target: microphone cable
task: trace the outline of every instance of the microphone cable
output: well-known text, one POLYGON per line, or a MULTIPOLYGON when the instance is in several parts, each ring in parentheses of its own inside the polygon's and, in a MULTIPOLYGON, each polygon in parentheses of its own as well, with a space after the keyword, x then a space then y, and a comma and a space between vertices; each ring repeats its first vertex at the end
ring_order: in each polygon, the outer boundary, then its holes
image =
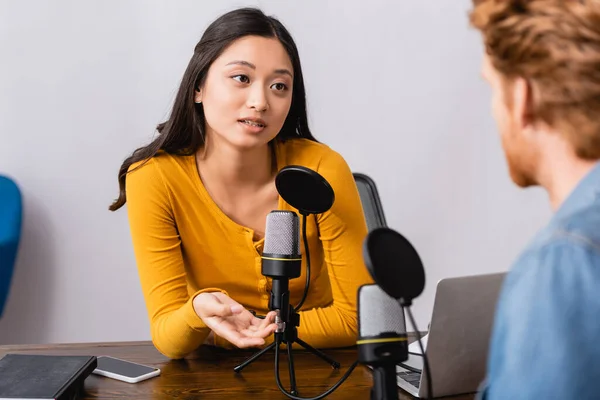
MULTIPOLYGON (((281 383, 279 372, 279 347, 282 342, 281 337, 276 337, 275 354, 275 376, 277 385, 281 392, 289 398, 293 400, 319 400, 324 398, 334 392, 351 374, 358 364, 358 359, 351 365, 343 376, 330 388, 325 392, 315 397, 309 398, 302 397, 296 396, 286 390, 281 383)), ((291 351, 291 348, 288 349, 291 351)))
MULTIPOLYGON (((279 371, 279 357, 280 349, 279 347, 282 342, 281 337, 276 337, 275 356, 275 377, 277 385, 281 392, 291 399, 296 400, 319 400, 324 398, 332 393, 340 386, 344 383, 358 365, 358 359, 351 365, 343 376, 330 388, 327 391, 316 397, 306 398, 296 396, 286 390, 281 383, 279 371)), ((306 223, 307 221, 307 213, 301 213, 302 217, 302 234, 304 245, 306 264, 306 278, 304 290, 301 300, 294 308, 295 312, 298 312, 304 303, 307 297, 310 285, 311 271, 310 253, 308 244, 306 223)))
POLYGON ((307 297, 310 285, 311 268, 309 246, 308 246, 306 225, 307 217, 307 213, 301 213, 302 217, 302 233, 304 245, 305 252, 306 266, 306 279, 305 286, 302 298, 298 304, 294 309, 297 313, 304 303, 307 297))
MULTIPOLYGON (((423 358, 424 362, 424 368, 426 376, 427 382, 427 393, 425 398, 429 400, 431 398, 433 390, 432 389, 432 383, 429 364, 428 358, 423 346, 420 333, 418 329, 414 318, 412 313, 410 309, 411 301, 407 302, 400 298, 400 304, 407 312, 409 319, 414 330, 416 335, 423 358)), ((400 364, 401 367, 414 372, 419 372, 417 371, 413 371, 414 368, 407 368, 407 366, 400 364)))

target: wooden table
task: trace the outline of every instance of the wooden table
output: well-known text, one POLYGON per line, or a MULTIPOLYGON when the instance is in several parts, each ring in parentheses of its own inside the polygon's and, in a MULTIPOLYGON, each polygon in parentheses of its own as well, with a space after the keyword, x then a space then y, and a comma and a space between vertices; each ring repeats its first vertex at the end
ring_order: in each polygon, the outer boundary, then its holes
MULTIPOLYGON (((131 384, 91 374, 85 381, 85 399, 139 399, 148 400, 171 399, 243 399, 251 397, 255 399, 288 399, 277 388, 274 377, 274 353, 268 353, 244 369, 241 374, 236 374, 232 368, 255 352, 255 350, 243 350, 229 351, 203 346, 193 356, 180 360, 170 360, 159 353, 150 342, 116 342, 110 343, 37 345, 0 346, 0 357, 7 353, 52 354, 71 355, 106 355, 161 368, 161 375, 136 384, 131 384)), ((326 350, 326 353, 342 364, 337 371, 313 355, 303 351, 294 351, 294 361, 299 395, 303 397, 313 397, 320 394, 337 382, 347 369, 357 358, 357 350, 353 349, 326 350)), ((345 382, 326 399, 368 400, 372 384, 371 373, 365 366, 359 365, 345 382)), ((283 351, 280 360, 280 374, 283 385, 289 390, 289 377, 287 359, 283 351)), ((472 400, 474 395, 450 397, 455 400, 472 400)), ((413 399, 406 392, 399 390, 401 399, 413 399)))

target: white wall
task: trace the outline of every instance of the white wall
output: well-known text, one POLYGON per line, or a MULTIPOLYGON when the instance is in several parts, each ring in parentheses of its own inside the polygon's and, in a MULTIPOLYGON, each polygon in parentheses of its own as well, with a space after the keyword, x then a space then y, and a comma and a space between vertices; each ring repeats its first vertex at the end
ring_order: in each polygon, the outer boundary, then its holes
POLYGON ((468 27, 466 11, 471 0, 439 0, 431 2, 305 0, 301 2, 243 1, 66 1, 0 0, 0 171, 17 179, 25 195, 24 235, 9 301, 0 325, 0 343, 29 343, 134 340, 149 339, 149 328, 134 261, 125 210, 112 214, 106 209, 117 193, 116 172, 124 156, 150 139, 155 125, 167 115, 174 93, 194 47, 208 23, 234 6, 253 3, 278 16, 289 27, 299 46, 307 85, 310 123, 316 136, 343 154, 353 169, 371 175, 377 182, 390 226, 408 236, 423 257, 427 275, 427 288, 414 307, 421 330, 427 328, 436 282, 445 277, 505 270, 521 248, 550 215, 541 190, 519 191, 510 183, 489 109, 489 92, 479 75, 481 48, 478 35, 468 27))

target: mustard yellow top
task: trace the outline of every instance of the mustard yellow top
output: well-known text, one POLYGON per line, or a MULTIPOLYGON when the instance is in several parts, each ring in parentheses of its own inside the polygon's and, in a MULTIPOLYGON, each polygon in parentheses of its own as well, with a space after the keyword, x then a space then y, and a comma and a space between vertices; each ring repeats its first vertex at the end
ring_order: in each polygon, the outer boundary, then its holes
MULTIPOLYGON (((139 168, 129 173, 126 182, 127 206, 134 251, 151 327, 151 337, 156 348, 169 358, 182 358, 204 343, 210 330, 194 311, 192 301, 196 294, 207 291, 221 291, 249 309, 263 315, 267 313, 271 281, 261 274, 261 255, 264 239, 254 242, 252 230, 236 223, 223 213, 210 197, 199 176, 194 156, 177 156, 160 153, 139 168)), ((362 245, 367 229, 359 196, 351 171, 342 156, 325 145, 304 139, 295 139, 284 142, 277 141, 274 147, 278 170, 287 165, 302 165, 317 171, 330 183, 335 193, 335 202, 330 210, 320 215, 307 217, 307 235, 311 260, 311 280, 309 293, 300 313, 299 337, 314 347, 321 348, 354 345, 357 337, 357 291, 360 285, 373 283, 362 259, 362 245)), ((306 265, 303 259, 301 277, 290 281, 291 304, 298 304, 303 292, 306 278, 306 265)), ((223 338, 215 337, 215 346, 234 347, 223 338)), ((279 198, 279 209, 297 211, 279 198)))

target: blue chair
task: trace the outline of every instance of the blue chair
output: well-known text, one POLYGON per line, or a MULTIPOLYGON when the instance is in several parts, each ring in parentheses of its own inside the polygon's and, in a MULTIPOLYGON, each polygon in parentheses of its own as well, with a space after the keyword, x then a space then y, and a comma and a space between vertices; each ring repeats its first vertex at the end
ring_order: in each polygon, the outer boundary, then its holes
POLYGON ((4 308, 8 295, 20 240, 22 223, 22 195, 16 183, 8 177, 0 175, 0 317, 2 316, 4 308))

